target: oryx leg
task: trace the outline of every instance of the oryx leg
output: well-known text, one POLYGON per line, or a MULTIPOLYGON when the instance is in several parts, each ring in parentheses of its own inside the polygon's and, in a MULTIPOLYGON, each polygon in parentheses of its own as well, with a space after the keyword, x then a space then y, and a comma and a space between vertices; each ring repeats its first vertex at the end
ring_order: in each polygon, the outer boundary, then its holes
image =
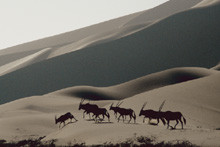
POLYGON ((117 113, 115 112, 114 111, 115 119, 117 119, 117 113))
POLYGON ((110 121, 110 119, 108 115, 106 113, 105 115, 108 119, 109 123, 110 121))
POLYGON ((122 117, 123 119, 123 123, 126 117, 126 115, 123 115, 122 117))
POLYGON ((130 120, 128 122, 129 124, 132 118, 132 115, 128 115, 130 116, 130 120))
POLYGON ((181 119, 178 120, 181 122, 182 128, 183 130, 183 123, 181 119))
POLYGON ((176 129, 176 125, 177 126, 179 122, 177 118, 176 121, 176 123, 174 127, 174 129, 176 129))
POLYGON ((72 117, 76 120, 74 121, 79 121, 74 117, 72 117))
POLYGON ((152 118, 149 118, 148 123, 149 125, 150 123, 152 118))
POLYGON ((145 123, 145 119, 146 117, 143 118, 143 123, 145 123))
POLYGON ((85 118, 85 115, 86 111, 84 111, 83 114, 83 118, 85 118))
POLYGON ((94 119, 95 119, 95 123, 96 123, 100 122, 98 120, 99 115, 96 115, 94 119))
POLYGON ((89 114, 89 119, 91 119, 90 112, 89 114))
POLYGON ((118 118, 118 123, 120 119, 120 117, 123 115, 120 114, 118 118))
POLYGON ((156 125, 160 124, 159 123, 159 118, 157 118, 157 124, 156 125))
POLYGON ((169 129, 170 125, 169 124, 169 120, 167 120, 167 126, 168 124, 167 129, 169 129))

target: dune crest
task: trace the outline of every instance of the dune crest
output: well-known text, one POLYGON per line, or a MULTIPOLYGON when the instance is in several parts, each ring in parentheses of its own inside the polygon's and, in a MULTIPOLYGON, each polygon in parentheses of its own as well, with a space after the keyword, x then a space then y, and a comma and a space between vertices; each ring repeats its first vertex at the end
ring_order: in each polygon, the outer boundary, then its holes
POLYGON ((215 66, 210 69, 217 70, 218 70, 219 72, 220 68, 220 63, 215 66))
POLYGON ((32 64, 36 62, 40 62, 38 61, 43 60, 47 57, 42 57, 46 55, 50 52, 50 49, 52 48, 48 48, 44 49, 33 54, 20 59, 9 63, 5 65, 1 66, 0 67, 0 76, 1 76, 10 72, 17 70, 21 68, 32 64))
POLYGON ((203 0, 203 1, 199 3, 192 7, 194 8, 198 8, 210 6, 215 5, 220 3, 220 1, 218 0, 203 0))
POLYGON ((121 84, 108 87, 100 87, 84 86, 80 86, 68 88, 56 91, 52 93, 48 94, 49 95, 58 95, 70 97, 76 97, 89 99, 94 100, 118 100, 133 96, 134 95, 162 87, 180 83, 208 76, 219 73, 218 71, 202 68, 184 67, 186 68, 175 68, 166 70, 161 72, 155 73, 148 75, 121 84))

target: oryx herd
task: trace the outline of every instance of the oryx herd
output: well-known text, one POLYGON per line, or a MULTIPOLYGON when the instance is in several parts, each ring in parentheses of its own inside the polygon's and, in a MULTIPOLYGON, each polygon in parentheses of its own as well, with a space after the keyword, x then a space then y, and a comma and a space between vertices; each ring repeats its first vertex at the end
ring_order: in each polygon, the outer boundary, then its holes
MULTIPOLYGON (((152 124, 151 123, 152 118, 157 120, 157 123, 154 125, 158 125, 160 121, 160 119, 165 126, 167 123, 167 129, 172 128, 170 129, 175 129, 179 122, 181 123, 182 128, 183 130, 183 121, 185 125, 186 124, 186 120, 183 116, 181 112, 177 112, 167 111, 163 112, 161 111, 165 102, 164 100, 158 111, 153 110, 149 109, 144 110, 145 105, 146 107, 147 102, 144 103, 139 113, 139 116, 144 116, 143 121, 144 124, 146 118, 148 118, 148 124, 152 124), (170 126, 170 121, 176 121, 176 123, 174 127, 170 126)), ((105 119, 105 115, 108 119, 108 122, 110 122, 110 115, 107 110, 106 108, 100 108, 98 105, 94 104, 87 103, 83 103, 85 99, 82 99, 79 105, 78 111, 79 110, 84 110, 83 114, 83 118, 85 118, 85 114, 90 116, 88 117, 93 120, 97 123, 101 122, 105 119), (99 117, 102 116, 102 118, 99 117)), ((130 118, 128 121, 129 124, 133 118, 135 124, 136 122, 136 118, 135 111, 129 108, 130 109, 120 107, 120 105, 124 102, 118 102, 114 107, 112 102, 111 107, 108 109, 113 111, 115 116, 115 118, 119 123, 121 116, 124 123, 125 119, 126 121, 126 116, 129 116, 130 118)), ((65 113, 67 114, 62 115, 58 118, 57 119, 55 115, 55 124, 60 123, 59 128, 62 123, 63 123, 65 127, 65 121, 69 119, 71 123, 73 118, 75 121, 79 121, 69 112, 65 113)))

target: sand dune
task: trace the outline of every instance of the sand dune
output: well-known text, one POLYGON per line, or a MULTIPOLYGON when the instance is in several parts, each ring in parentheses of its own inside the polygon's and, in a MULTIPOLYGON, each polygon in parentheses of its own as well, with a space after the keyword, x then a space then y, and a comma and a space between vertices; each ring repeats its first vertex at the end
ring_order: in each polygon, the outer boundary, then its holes
POLYGON ((48 58, 48 59, 51 58, 64 54, 76 51, 82 49, 86 47, 91 46, 98 44, 104 43, 109 41, 118 39, 126 36, 141 30, 142 29, 146 28, 148 26, 145 24, 141 25, 138 25, 126 27, 120 28, 110 31, 102 33, 98 33, 98 34, 91 35, 80 40, 76 42, 71 43, 67 45, 61 46, 63 47, 58 48, 52 52, 48 58))
POLYGON ((47 49, 44 49, 38 52, 31 55, 25 57, 21 59, 14 61, 2 66, 0 66, 0 76, 1 76, 8 73, 19 69, 32 64, 41 61, 39 60, 44 60, 48 55, 50 51, 50 48, 45 48, 47 49))
MULTIPOLYGON (((170 15, 190 8, 194 5, 200 2, 202 0, 193 0, 185 2, 184 0, 173 0, 165 3, 158 7, 153 8, 149 10, 136 13, 115 19, 94 25, 73 31, 38 40, 12 47, 5 49, 0 51, 0 56, 7 56, 12 59, 16 60, 20 59, 18 55, 15 58, 14 54, 20 54, 22 52, 26 52, 32 53, 31 50, 36 52, 41 50, 44 48, 52 48, 51 51, 54 50, 55 52, 52 57, 60 55, 67 53, 63 48, 62 46, 65 46, 69 44, 79 44, 84 41, 85 45, 80 45, 80 49, 86 46, 86 44, 90 44, 91 40, 86 41, 85 38, 93 38, 93 43, 97 40, 102 40, 105 38, 111 37, 110 41, 116 39, 110 32, 119 34, 123 34, 124 30, 128 27, 136 26, 136 31, 138 26, 142 27, 143 25, 147 25, 162 18, 170 15)), ((75 51, 75 48, 68 48, 69 51, 75 51)))
MULTIPOLYGON (((145 28, 149 25, 155 23, 159 18, 163 18, 163 16, 168 16, 175 13, 189 8, 200 0, 193 0, 195 1, 189 2, 185 5, 180 1, 170 1, 158 7, 145 11, 133 14, 127 16, 112 20, 89 27, 77 30, 72 32, 66 33, 56 36, 39 40, 9 48, 4 50, 0 51, 1 58, 0 59, 0 65, 4 65, 3 69, 9 65, 12 66, 17 66, 15 65, 11 65, 19 61, 24 60, 21 58, 30 58, 27 56, 32 56, 32 54, 36 54, 41 51, 46 47, 51 48, 49 56, 44 58, 44 60, 64 54, 78 50, 86 47, 90 45, 98 44, 113 40, 115 40, 141 30, 141 29, 145 28), (135 18, 139 20, 134 20, 135 24, 129 22, 135 18), (176 9, 175 7, 182 7, 180 9, 176 9), (171 7, 175 9, 166 9, 171 7), (153 15, 154 13, 159 16, 153 15), (93 31, 99 29, 99 31, 93 31), (175 2, 175 6, 173 5, 175 2), (72 41, 69 40, 72 39, 72 41)), ((42 58, 37 61, 36 59, 33 63, 42 61, 42 58)), ((8 73, 15 70, 8 70, 7 74, 8 73)), ((22 68, 31 64, 23 65, 22 68)))
POLYGON ((182 12, 162 20, 155 24, 140 31, 122 38, 104 43, 95 45, 73 52, 49 59, 50 60, 43 61, 0 77, 0 89, 2 92, 0 96, 3 102, 14 100, 18 98, 36 95, 40 95, 68 87, 83 85, 96 86, 109 86, 114 85, 138 78, 142 76, 175 67, 191 66, 211 68, 219 62, 220 46, 218 39, 220 30, 219 29, 220 21, 217 19, 220 14, 219 4, 216 5, 182 12), (21 81, 24 86, 20 87, 21 81), (9 92, 13 89, 13 93, 9 92))
POLYGON ((216 70, 220 70, 220 63, 215 66, 210 69, 216 70))
POLYGON ((171 69, 156 73, 145 76, 128 82, 113 86, 109 87, 101 87, 81 86, 64 89, 48 94, 51 95, 57 95, 70 97, 74 97, 85 98, 93 100, 118 100, 133 96, 134 95, 138 94, 154 89, 174 84, 176 84, 192 80, 219 73, 218 71, 206 69, 204 68, 173 68, 175 69, 171 69))
POLYGON ((155 20, 159 20, 172 15, 179 12, 187 10, 192 7, 201 2, 203 0, 194 0, 190 1, 182 0, 169 0, 163 4, 156 7, 147 11, 148 12, 143 13, 136 17, 131 20, 125 24, 123 25, 135 25, 148 22, 154 22, 155 20))
MULTIPOLYGON (((10 140, 16 140, 28 138, 34 138, 46 135, 45 141, 53 139, 58 139, 57 143, 59 144, 66 145, 70 143, 85 142, 88 144, 95 144, 107 142, 119 142, 131 137, 143 135, 150 137, 156 137, 156 141, 170 141, 178 139, 181 140, 187 140, 198 145, 205 146, 214 146, 219 145, 219 132, 214 129, 219 128, 220 119, 219 118, 220 113, 219 104, 220 104, 219 95, 220 73, 212 74, 212 75, 197 79, 166 86, 138 94, 123 100, 121 107, 130 108, 134 109, 137 115, 144 102, 148 102, 146 109, 152 109, 157 110, 164 99, 166 99, 166 102, 162 110, 181 111, 187 120, 186 130, 179 131, 181 130, 172 131, 168 130, 161 124, 158 126, 153 126, 142 123, 142 117, 137 117, 137 124, 125 124, 121 122, 117 123, 114 118, 111 111, 111 123, 96 124, 92 121, 87 121, 82 118, 82 111, 77 110, 80 99, 75 97, 67 97, 59 92, 48 95, 26 98, 14 101, 0 106, 0 121, 1 137, 10 140), (57 125, 54 124, 54 115, 58 116, 69 111, 74 114, 79 121, 68 125, 62 129, 59 130, 57 125)), ((91 101, 91 103, 95 103, 102 107, 109 108, 111 102, 117 103, 117 101, 91 101)), ((137 88, 132 90, 138 92, 137 88)), ((112 91, 111 86, 108 91, 112 91)), ((118 91, 122 92, 118 87, 118 91)), ((125 94, 128 91, 124 91, 125 94)))
MULTIPOLYGON (((220 85, 219 59, 220 49, 219 37, 220 27, 220 5, 219 1, 211 0, 200 1, 196 0, 191 1, 185 0, 172 0, 153 9, 137 13, 67 33, 28 43, 0 51, 0 127, 0 138, 9 141, 15 141, 46 136, 42 141, 56 140, 56 145, 68 145, 84 142, 88 145, 110 143, 116 143, 134 139, 139 136, 146 136, 156 141, 175 142, 179 140, 187 140, 199 146, 219 146, 220 112, 220 93, 219 89, 220 85), (179 123, 176 130, 169 130, 161 123, 157 126, 143 123, 143 117, 138 116, 142 105, 147 102, 145 109, 158 110, 163 100, 167 100, 161 111, 180 111, 187 121, 182 131, 179 123), (89 102, 105 108, 109 111, 111 117, 109 122, 105 119, 103 123, 96 123, 88 118, 82 118, 83 111, 78 110, 79 104, 82 98, 86 98, 84 103, 89 102), (118 123, 109 107, 113 102, 115 106, 119 101, 123 101, 120 107, 131 108, 135 111, 137 119, 135 124, 121 121, 118 123), (60 130, 55 122, 55 116, 59 117, 66 112, 71 112, 79 121, 71 123, 60 130)), ((175 125, 175 121, 170 124, 175 125)))
POLYGON ((195 8, 204 7, 218 4, 219 2, 220 4, 220 1, 218 0, 204 0, 194 6, 192 7, 195 8))

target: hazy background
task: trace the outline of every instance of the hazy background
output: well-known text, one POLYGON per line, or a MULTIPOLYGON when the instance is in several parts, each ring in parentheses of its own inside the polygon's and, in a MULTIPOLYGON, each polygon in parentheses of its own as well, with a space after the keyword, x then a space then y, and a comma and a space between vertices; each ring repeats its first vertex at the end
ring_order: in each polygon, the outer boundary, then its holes
POLYGON ((151 8, 156 6, 167 1, 167 0, 105 0, 39 0, 21 0, 17 1, 13 0, 1 0, 0 3, 0 50, 9 47, 19 44, 42 38, 54 35, 84 27, 111 19, 151 8))

